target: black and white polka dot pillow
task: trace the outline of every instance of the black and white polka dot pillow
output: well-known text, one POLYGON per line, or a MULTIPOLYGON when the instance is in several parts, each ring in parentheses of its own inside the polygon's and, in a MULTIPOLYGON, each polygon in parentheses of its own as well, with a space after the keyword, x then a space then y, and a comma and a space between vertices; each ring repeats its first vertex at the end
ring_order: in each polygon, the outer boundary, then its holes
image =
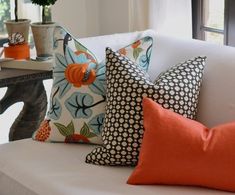
POLYGON ((144 131, 143 126, 142 103, 143 97, 148 97, 162 105, 162 106, 191 119, 195 118, 200 87, 202 79, 205 61, 205 57, 198 57, 175 66, 160 75, 154 83, 149 80, 148 76, 131 61, 127 58, 107 48, 106 53, 106 61, 107 95, 106 93, 107 101, 105 118, 102 136, 104 146, 96 148, 86 157, 86 162, 101 165, 136 165, 144 131))

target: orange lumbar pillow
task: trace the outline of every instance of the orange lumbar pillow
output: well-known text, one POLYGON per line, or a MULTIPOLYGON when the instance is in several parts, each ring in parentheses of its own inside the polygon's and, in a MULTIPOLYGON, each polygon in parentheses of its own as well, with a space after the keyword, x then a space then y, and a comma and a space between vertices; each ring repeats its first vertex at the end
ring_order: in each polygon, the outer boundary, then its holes
POLYGON ((138 163, 137 166, 128 180, 128 184, 161 184, 184 185, 195 185, 230 191, 235 191, 235 122, 214 127, 209 129, 198 122, 186 118, 169 110, 163 108, 152 100, 145 98, 143 101, 144 123, 145 132, 144 135, 138 163))

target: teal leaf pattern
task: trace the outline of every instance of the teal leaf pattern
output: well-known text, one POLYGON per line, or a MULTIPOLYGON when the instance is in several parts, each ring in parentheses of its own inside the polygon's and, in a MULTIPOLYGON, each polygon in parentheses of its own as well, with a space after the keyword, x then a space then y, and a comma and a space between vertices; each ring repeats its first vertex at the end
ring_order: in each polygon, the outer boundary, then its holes
POLYGON ((101 133, 103 126, 104 118, 105 114, 103 113, 100 114, 95 116, 90 120, 88 124, 89 126, 95 134, 101 134, 101 133))
POLYGON ((77 62, 79 63, 83 63, 83 59, 84 60, 82 57, 82 62, 81 62, 77 59, 77 55, 67 46, 66 45, 65 52, 65 58, 67 62, 67 66, 69 64, 73 64, 77 62))
POLYGON ((141 56, 140 59, 139 64, 140 62, 140 67, 147 72, 150 62, 151 55, 152 51, 153 41, 151 37, 150 39, 148 40, 152 42, 149 43, 151 43, 147 49, 145 55, 145 57, 141 56))
POLYGON ((61 114, 61 110, 62 112, 60 101, 56 98, 55 97, 54 101, 51 102, 51 107, 48 113, 49 117, 55 120, 59 119, 61 114))
POLYGON ((67 62, 63 55, 62 55, 58 53, 56 53, 56 65, 54 69, 54 71, 56 74, 58 70, 59 72, 57 73, 62 73, 62 74, 64 73, 60 71, 66 69, 67 65, 67 62))
POLYGON ((106 88, 103 82, 101 81, 96 77, 96 79, 93 83, 89 85, 90 90, 94 93, 100 95, 105 96, 106 90, 106 88))
POLYGON ((48 112, 48 116, 52 119, 57 120, 59 119, 61 115, 62 109, 60 102, 56 97, 54 97, 58 91, 58 88, 52 97, 49 111, 48 112))
POLYGON ((144 70, 145 70, 147 65, 148 65, 148 60, 146 55, 141 55, 139 59, 139 66, 144 70))
POLYGON ((66 37, 67 32, 64 28, 60 26, 56 26, 54 32, 53 41, 53 45, 54 49, 57 49, 59 47, 59 43, 64 41, 65 35, 66 37))
POLYGON ((71 114, 73 118, 89 118, 92 114, 91 106, 92 108, 93 106, 93 98, 90 94, 86 93, 75 92, 65 101, 65 105, 68 110, 71 114))
POLYGON ((152 43, 153 42, 153 38, 149 36, 147 36, 143 38, 143 41, 146 42, 151 42, 152 43))
POLYGON ((64 75, 65 70, 67 66, 67 64, 66 59, 62 55, 57 53, 55 56, 55 59, 56 65, 53 71, 54 82, 53 83, 53 87, 59 87, 59 98, 61 98, 70 90, 72 85, 67 81, 64 75))
POLYGON ((105 62, 103 61, 101 62, 100 62, 96 72, 96 76, 100 81, 105 82, 105 70, 106 72, 105 62))

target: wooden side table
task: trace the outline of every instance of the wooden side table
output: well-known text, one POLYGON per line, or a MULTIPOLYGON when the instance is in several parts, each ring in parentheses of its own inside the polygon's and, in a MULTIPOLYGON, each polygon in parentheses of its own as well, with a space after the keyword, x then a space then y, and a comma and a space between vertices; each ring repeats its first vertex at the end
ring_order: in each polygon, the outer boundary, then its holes
POLYGON ((0 114, 4 113, 7 108, 17 102, 23 102, 24 104, 23 108, 19 115, 13 124, 10 129, 9 137, 9 141, 12 141, 31 137, 33 133, 39 126, 41 122, 44 118, 46 113, 47 107, 47 97, 45 89, 43 84, 43 80, 52 78, 52 71, 29 70, 17 69, 2 68, 0 72, 0 87, 6 87, 8 88, 4 97, 0 101, 0 114))

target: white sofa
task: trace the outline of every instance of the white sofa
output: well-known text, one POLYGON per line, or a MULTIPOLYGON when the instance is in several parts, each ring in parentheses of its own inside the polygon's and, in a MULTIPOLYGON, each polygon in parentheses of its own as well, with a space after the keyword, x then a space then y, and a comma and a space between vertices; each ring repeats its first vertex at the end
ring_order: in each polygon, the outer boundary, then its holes
MULTIPOLYGON (((114 167, 90 165, 85 163, 85 156, 96 146, 76 144, 46 143, 36 142, 30 139, 27 139, 6 144, 0 146, 0 195, 71 195, 86 194, 90 195, 95 194, 106 195, 123 194, 157 194, 164 195, 168 194, 172 195, 177 194, 227 194, 227 192, 213 190, 204 188, 179 186, 137 186, 127 185, 126 181, 133 169, 132 167, 114 167)), ((198 112, 198 120, 210 127, 217 124, 233 120, 235 120, 235 48, 216 45, 194 40, 186 40, 167 37, 160 35, 154 35, 155 41, 149 73, 152 79, 156 78, 160 72, 175 64, 196 56, 201 55, 207 56, 207 62, 200 96, 198 112)), ((152 30, 145 32, 140 32, 112 35, 82 39, 81 41, 97 55, 100 61, 104 58, 104 50, 106 46, 117 49, 130 43, 137 39, 137 38, 146 34, 153 34, 152 30)))

